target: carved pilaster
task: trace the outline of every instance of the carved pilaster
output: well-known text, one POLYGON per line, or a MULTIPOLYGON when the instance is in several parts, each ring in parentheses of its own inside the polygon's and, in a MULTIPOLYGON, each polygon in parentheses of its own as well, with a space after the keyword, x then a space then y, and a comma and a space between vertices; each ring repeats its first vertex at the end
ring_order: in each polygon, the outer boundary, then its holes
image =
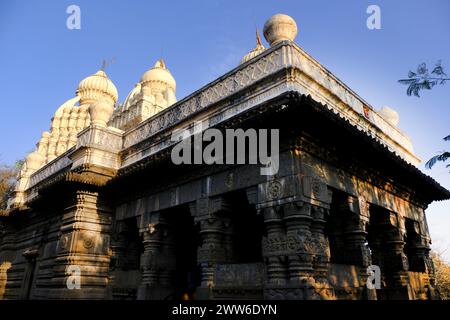
POLYGON ((67 299, 65 298, 102 299, 107 298, 107 291, 109 270, 110 254, 109 250, 111 217, 110 210, 103 202, 97 192, 79 190, 75 192, 74 198, 71 204, 67 207, 62 219, 61 234, 57 247, 57 254, 52 281, 53 289, 49 298, 67 299), (70 289, 67 285, 68 278, 74 268, 80 271, 81 289, 70 289))

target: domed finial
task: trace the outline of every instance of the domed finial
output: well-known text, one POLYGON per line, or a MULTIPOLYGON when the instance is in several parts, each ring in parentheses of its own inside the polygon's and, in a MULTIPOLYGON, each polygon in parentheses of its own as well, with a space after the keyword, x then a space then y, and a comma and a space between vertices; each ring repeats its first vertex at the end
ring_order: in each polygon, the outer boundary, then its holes
POLYGON ((265 23, 263 32, 265 39, 269 42, 270 46, 272 46, 284 40, 294 41, 297 34, 297 26, 295 20, 291 17, 287 15, 283 14, 275 14, 265 23))

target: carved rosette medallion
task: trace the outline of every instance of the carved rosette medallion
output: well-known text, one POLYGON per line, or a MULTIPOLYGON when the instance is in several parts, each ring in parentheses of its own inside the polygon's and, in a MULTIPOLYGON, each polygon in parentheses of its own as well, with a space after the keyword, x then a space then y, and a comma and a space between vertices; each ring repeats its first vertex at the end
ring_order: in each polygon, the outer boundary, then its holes
POLYGON ((273 180, 268 183, 267 190, 267 196, 268 200, 275 200, 280 198, 282 194, 282 184, 277 180, 273 180))

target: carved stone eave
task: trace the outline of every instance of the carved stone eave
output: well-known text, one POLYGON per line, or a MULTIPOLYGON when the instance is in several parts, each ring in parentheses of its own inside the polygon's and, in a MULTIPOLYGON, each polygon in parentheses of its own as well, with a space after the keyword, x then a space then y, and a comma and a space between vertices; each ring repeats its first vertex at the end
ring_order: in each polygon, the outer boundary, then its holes
MULTIPOLYGON (((294 103, 300 104, 305 103, 312 107, 315 111, 336 123, 343 129, 352 133, 356 140, 362 139, 364 144, 373 149, 376 154, 381 154, 384 158, 384 163, 391 163, 390 168, 402 168, 403 180, 411 178, 406 185, 402 183, 398 179, 390 180, 385 177, 385 172, 377 171, 372 168, 364 168, 364 164, 357 159, 352 159, 351 163, 336 161, 331 161, 337 155, 330 155, 330 149, 322 150, 309 141, 303 140, 298 142, 297 148, 316 155, 323 159, 333 162, 338 167, 344 168, 352 174, 361 177, 368 177, 367 182, 380 188, 386 191, 391 192, 406 200, 414 203, 425 209, 428 204, 436 200, 444 200, 450 198, 450 192, 441 186, 434 180, 422 172, 397 154, 390 151, 388 147, 380 141, 362 131, 358 130, 356 125, 332 112, 327 107, 308 96, 307 97, 294 93, 291 98, 294 103), (417 187, 417 182, 414 184, 414 179, 418 179, 428 187, 420 189, 412 190, 411 186, 417 187)), ((344 172, 341 171, 334 174, 340 175, 344 172)), ((380 166, 386 171, 386 166, 380 166)))
POLYGON ((90 165, 88 164, 78 168, 74 171, 68 172, 65 176, 65 181, 70 182, 76 182, 88 185, 91 185, 99 187, 105 186, 117 173, 117 169, 104 167, 95 165, 90 165))

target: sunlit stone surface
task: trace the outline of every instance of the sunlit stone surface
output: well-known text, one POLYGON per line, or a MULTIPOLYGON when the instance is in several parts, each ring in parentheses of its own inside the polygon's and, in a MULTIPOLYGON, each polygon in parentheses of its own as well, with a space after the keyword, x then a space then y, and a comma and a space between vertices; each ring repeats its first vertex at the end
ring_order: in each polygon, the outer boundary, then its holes
POLYGON ((44 131, 35 151, 27 156, 6 215, 0 217, 0 299, 192 299, 438 299, 433 266, 429 253, 430 238, 424 209, 433 201, 449 199, 450 193, 415 167, 420 161, 414 153, 410 139, 398 128, 399 114, 387 106, 378 112, 296 44, 297 24, 291 17, 277 13, 264 25, 264 35, 270 46, 266 49, 258 35, 255 46, 233 70, 177 102, 175 80, 162 58, 144 74, 119 105, 117 90, 103 69, 81 81, 74 96, 56 109, 49 131, 44 131), (261 176, 259 165, 174 165, 170 159, 171 133, 183 129, 193 133, 193 122, 201 122, 204 128, 280 128, 280 170, 274 176, 261 176), (367 286, 367 267, 377 265, 381 270, 379 290, 367 286), (80 289, 72 288, 79 279, 80 289))

